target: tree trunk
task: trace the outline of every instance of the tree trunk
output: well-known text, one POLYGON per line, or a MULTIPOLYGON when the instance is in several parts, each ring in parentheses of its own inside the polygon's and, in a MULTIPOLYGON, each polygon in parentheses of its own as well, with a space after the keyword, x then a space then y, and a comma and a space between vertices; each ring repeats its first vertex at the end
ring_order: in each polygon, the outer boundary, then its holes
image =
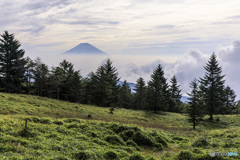
POLYGON ((213 118, 213 114, 211 112, 209 120, 211 120, 212 122, 213 118))

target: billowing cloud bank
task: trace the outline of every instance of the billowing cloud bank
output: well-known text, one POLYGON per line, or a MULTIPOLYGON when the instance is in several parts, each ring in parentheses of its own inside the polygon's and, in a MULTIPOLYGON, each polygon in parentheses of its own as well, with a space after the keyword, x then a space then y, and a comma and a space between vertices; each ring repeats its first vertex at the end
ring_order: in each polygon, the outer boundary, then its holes
MULTIPOLYGON (((188 92, 190 92, 189 83, 195 78, 203 77, 205 73, 204 67, 209 59, 211 54, 204 54, 197 50, 193 50, 188 53, 186 53, 183 57, 179 58, 176 62, 172 63, 166 63, 160 60, 155 60, 154 62, 139 66, 139 67, 135 64, 132 63, 126 66, 119 68, 119 72, 122 79, 126 79, 133 82, 137 77, 141 76, 147 81, 149 80, 153 70, 157 67, 158 63, 162 65, 164 69, 166 77, 167 77, 169 81, 171 77, 175 74, 181 87, 182 91, 184 95, 188 92)), ((216 53, 220 65, 223 69, 222 73, 227 76, 225 76, 226 81, 226 85, 229 85, 235 91, 237 95, 237 99, 240 99, 240 86, 239 82, 240 78, 240 74, 238 73, 240 69, 240 41, 235 41, 229 46, 225 47, 221 47, 216 53)))

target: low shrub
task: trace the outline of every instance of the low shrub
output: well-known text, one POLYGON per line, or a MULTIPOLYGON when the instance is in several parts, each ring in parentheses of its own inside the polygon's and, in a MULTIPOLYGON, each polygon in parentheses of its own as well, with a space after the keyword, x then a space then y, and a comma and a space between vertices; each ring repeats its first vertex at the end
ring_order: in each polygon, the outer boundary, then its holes
POLYGON ((75 156, 76 160, 89 160, 96 159, 96 156, 94 152, 86 151, 81 151, 75 154, 75 156))
POLYGON ((61 122, 63 121, 57 120, 52 123, 59 125, 63 125, 65 123, 61 122))
POLYGON ((46 118, 42 118, 41 120, 40 118, 40 123, 45 124, 51 124, 52 122, 50 119, 46 118))
POLYGON ((178 157, 177 155, 178 160, 192 160, 193 158, 193 154, 189 151, 181 151, 178 155, 178 157))
POLYGON ((108 152, 104 153, 104 158, 107 160, 117 160, 118 158, 117 152, 116 154, 114 151, 106 151, 108 152))
POLYGON ((145 160, 145 159, 142 155, 136 154, 134 154, 130 156, 129 160, 145 160))
POLYGON ((211 157, 210 154, 205 154, 207 155, 200 155, 195 157, 194 160, 224 160, 226 159, 220 156, 217 156, 211 157))
POLYGON ((73 123, 75 124, 69 124, 71 125, 67 126, 68 129, 75 128, 80 128, 80 125, 77 123, 73 123))
POLYGON ((139 131, 135 133, 132 138, 135 143, 139 145, 146 146, 153 146, 153 144, 154 144, 150 138, 151 137, 149 137, 141 132, 140 133, 139 131))
POLYGON ((124 131, 124 135, 128 137, 129 138, 133 138, 131 137, 135 134, 134 130, 130 129, 132 130, 128 130, 124 131))
POLYGON ((36 123, 40 123, 40 118, 38 117, 32 117, 31 120, 32 121, 36 123))
POLYGON ((156 150, 157 151, 159 151, 163 149, 163 145, 161 143, 157 143, 155 144, 156 150))
POLYGON ((107 146, 109 144, 107 142, 99 139, 94 139, 93 142, 97 144, 107 146))
POLYGON ((133 140, 129 140, 125 143, 129 146, 130 146, 134 147, 136 150, 140 151, 141 149, 133 140))
POLYGON ((209 145, 209 144, 206 139, 203 139, 201 138, 197 140, 192 144, 192 146, 197 147, 205 147, 209 145))
POLYGON ((131 130, 131 129, 135 131, 136 132, 137 131, 141 131, 141 129, 137 127, 133 127, 125 125, 116 124, 112 124, 112 126, 111 124, 109 128, 113 131, 118 134, 126 130, 131 130))
POLYGON ((191 152, 198 154, 202 154, 203 153, 202 150, 201 150, 197 148, 196 148, 191 152))
POLYGON ((69 123, 75 122, 80 123, 80 120, 75 118, 69 118, 65 120, 64 121, 64 122, 69 123))
POLYGON ((32 130, 32 129, 28 127, 27 129, 24 129, 17 133, 19 134, 17 135, 28 138, 31 137, 35 137, 36 135, 32 130))
POLYGON ((119 136, 113 135, 109 135, 111 136, 107 136, 105 139, 105 141, 109 142, 111 144, 116 145, 120 144, 121 145, 125 145, 125 143, 119 136))

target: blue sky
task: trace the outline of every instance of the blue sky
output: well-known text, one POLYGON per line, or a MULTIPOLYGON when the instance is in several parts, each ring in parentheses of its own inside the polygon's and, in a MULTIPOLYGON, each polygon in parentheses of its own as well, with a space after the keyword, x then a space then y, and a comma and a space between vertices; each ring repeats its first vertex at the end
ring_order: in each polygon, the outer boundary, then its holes
POLYGON ((221 65, 225 68, 224 72, 228 75, 227 82, 232 88, 236 88, 236 92, 240 94, 240 88, 237 81, 239 77, 233 73, 233 67, 239 71, 240 67, 236 60, 240 60, 239 51, 240 29, 240 1, 234 0, 227 1, 223 0, 143 0, 49 0, 10 0, 12 1, 2 0, 0 3, 1 8, 0 13, 0 23, 2 31, 7 30, 11 33, 15 34, 17 39, 21 42, 27 56, 34 58, 41 57, 48 65, 55 65, 59 63, 62 58, 67 58, 74 63, 77 68, 81 69, 82 73, 86 74, 97 67, 103 60, 94 61, 92 64, 86 63, 86 59, 79 57, 62 57, 57 55, 79 44, 87 42, 108 53, 119 69, 119 73, 122 78, 134 82, 140 76, 142 76, 148 81, 153 68, 159 63, 165 66, 166 70, 166 74, 169 78, 174 74, 178 76, 184 92, 189 92, 189 83, 193 78, 204 73, 203 66, 210 55, 214 52, 218 55, 221 65))

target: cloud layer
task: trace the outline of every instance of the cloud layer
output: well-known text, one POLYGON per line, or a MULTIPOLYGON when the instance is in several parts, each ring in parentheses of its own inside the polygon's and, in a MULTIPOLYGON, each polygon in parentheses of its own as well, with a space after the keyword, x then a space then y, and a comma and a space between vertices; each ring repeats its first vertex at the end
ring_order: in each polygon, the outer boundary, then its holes
MULTIPOLYGON (((155 68, 156 68, 158 64, 162 65, 164 69, 166 78, 170 79, 175 74, 177 78, 182 90, 183 94, 185 95, 191 91, 189 87, 189 83, 195 78, 199 79, 199 78, 204 76, 205 72, 204 67, 209 59, 211 54, 204 54, 197 50, 190 51, 173 63, 167 63, 160 60, 156 60, 153 62, 139 66, 139 67, 132 63, 128 66, 122 67, 119 68, 120 75, 122 79, 126 79, 134 83, 134 78, 141 76, 147 81, 150 79, 150 76, 155 68)), ((240 56, 240 41, 234 41, 230 46, 224 47, 219 48, 216 54, 219 62, 219 65, 222 66, 223 70, 222 74, 225 75, 226 85, 229 85, 236 92, 238 100, 240 97, 240 86, 239 84, 240 74, 237 73, 240 69, 240 62, 239 64, 240 56)))
POLYGON ((87 42, 104 49, 105 52, 112 54, 140 54, 181 54, 192 48, 204 48, 208 52, 212 51, 212 47, 218 44, 225 44, 237 39, 240 35, 239 29, 240 25, 239 11, 240 1, 213 0, 209 1, 185 0, 150 0, 146 1, 140 0, 117 0, 113 1, 109 0, 53 0, 49 1, 45 0, 21 0, 21 4, 16 0, 8 1, 4 0, 0 2, 1 8, 0 12, 1 16, 0 21, 1 28, 16 34, 21 42, 26 46, 29 52, 40 53, 47 47, 49 52, 54 53, 68 49, 82 42, 87 42), (48 44, 60 44, 51 48, 48 44), (37 46, 41 43, 41 47, 37 46))

